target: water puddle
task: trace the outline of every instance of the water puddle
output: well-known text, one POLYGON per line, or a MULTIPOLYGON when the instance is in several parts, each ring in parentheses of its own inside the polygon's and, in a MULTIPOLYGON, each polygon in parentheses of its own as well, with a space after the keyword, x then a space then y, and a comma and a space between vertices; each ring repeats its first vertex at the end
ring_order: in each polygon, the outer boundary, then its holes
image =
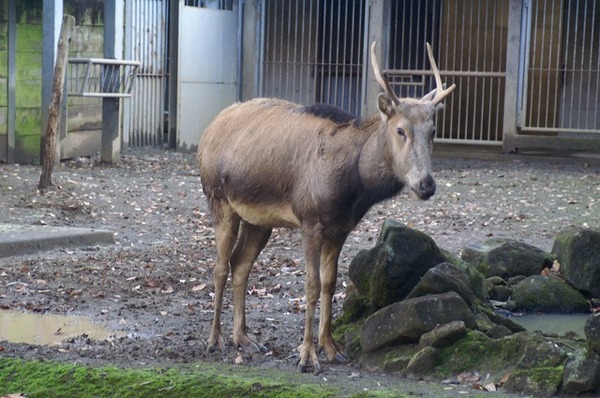
POLYGON ((103 340, 112 335, 121 335, 124 333, 117 333, 105 327, 100 323, 96 323, 85 317, 48 314, 42 314, 20 313, 8 311, 0 311, 0 340, 4 340, 15 343, 24 343, 40 345, 48 345, 57 344, 66 339, 71 338, 85 334, 90 338, 94 340, 103 340))
POLYGON ((585 337, 584 327, 586 322, 591 315, 592 314, 527 314, 522 316, 516 316, 509 318, 512 320, 521 325, 530 331, 539 331, 556 333, 560 335, 570 331, 576 332, 581 337, 585 337))

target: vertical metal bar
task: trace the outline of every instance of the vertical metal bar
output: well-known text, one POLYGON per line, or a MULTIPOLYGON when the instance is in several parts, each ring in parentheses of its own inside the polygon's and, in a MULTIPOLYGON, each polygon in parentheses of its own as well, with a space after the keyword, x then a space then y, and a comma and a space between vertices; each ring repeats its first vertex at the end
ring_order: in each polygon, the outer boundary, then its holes
MULTIPOLYGON (((304 100, 305 95, 304 92, 304 73, 304 61, 305 31, 304 27, 306 20, 305 16, 306 14, 306 0, 302 0, 301 6, 301 12, 297 12, 297 24, 301 24, 299 40, 298 38, 297 41, 300 45, 299 64, 296 66, 299 70, 298 93, 298 99, 300 103, 305 103, 304 100), (301 16, 303 18, 298 18, 301 16)), ((298 32, 298 28, 296 25, 296 32, 298 32)))
MULTIPOLYGON (((306 21, 304 18, 303 22, 302 39, 304 43, 305 37, 306 39, 305 44, 303 44, 303 50, 306 43, 306 52, 302 59, 304 69, 302 70, 307 74, 302 76, 302 81, 306 87, 302 90, 304 97, 303 95, 302 102, 304 103, 313 102, 309 99, 309 95, 310 87, 309 80, 311 76, 311 56, 313 26, 312 27, 313 19, 313 0, 308 0, 308 12, 306 13, 308 16, 308 26, 305 32, 304 28, 306 21)), ((306 1, 303 8, 306 10, 306 1)))
MULTIPOLYGON (((532 16, 534 19, 532 27, 533 35, 532 43, 531 52, 529 56, 531 57, 530 70, 531 81, 530 85, 531 87, 529 91, 533 94, 535 92, 537 80, 537 76, 535 74, 536 69, 537 71, 539 61, 536 60, 536 57, 538 45, 538 29, 539 25, 538 23, 539 5, 536 1, 531 4, 536 6, 532 11, 532 16)), ((535 113, 534 102, 534 98, 530 97, 528 103, 528 126, 538 126, 534 123, 535 113)))
MULTIPOLYGON (((595 90, 594 97, 594 104, 597 104, 594 108, 594 123, 591 127, 596 130, 600 130, 600 126, 598 124, 598 113, 600 113, 600 109, 598 109, 598 92, 600 88, 600 56, 596 56, 596 78, 594 81, 595 90)), ((593 18, 592 22, 592 26, 595 26, 598 21, 596 21, 596 2, 594 2, 594 11, 592 12, 593 18)), ((600 35, 598 35, 598 44, 594 45, 592 42, 591 49, 600 48, 600 35)), ((592 56, 594 55, 594 51, 592 49, 592 56)), ((590 79, 592 76, 590 74, 590 79)))
POLYGON ((267 85, 268 85, 267 78, 269 72, 269 68, 268 61, 269 63, 270 40, 271 35, 270 30, 271 26, 269 17, 270 13, 270 7, 267 6, 267 0, 263 0, 260 4, 260 15, 261 21, 260 32, 262 40, 260 40, 262 47, 259 51, 259 64, 261 67, 258 73, 258 92, 259 96, 264 97, 268 96, 267 85))
MULTIPOLYGON (((549 69, 548 76, 549 81, 547 93, 547 110, 553 114, 553 120, 550 121, 550 126, 556 126, 559 119, 557 114, 558 110, 557 104, 559 81, 560 76, 558 72, 561 55, 560 56, 562 43, 559 41, 552 43, 549 50, 548 69, 549 69), (553 54, 556 61, 553 64, 553 54)), ((563 7, 556 7, 556 1, 552 0, 551 9, 550 37, 561 37, 560 31, 563 21, 561 17, 563 7), (555 27, 558 32, 557 34, 555 31, 555 27)))
POLYGON ((363 106, 360 107, 361 113, 365 103, 369 100, 367 97, 367 81, 368 67, 365 65, 369 65, 369 55, 368 47, 369 49, 368 27, 370 15, 370 8, 368 0, 364 0, 364 9, 363 28, 362 35, 363 33, 362 54, 362 75, 361 98, 361 102, 363 106))
MULTIPOLYGON (((577 105, 577 109, 582 109, 583 103, 582 105, 584 89, 583 85, 585 78, 587 75, 585 65, 586 48, 587 39, 586 35, 587 31, 587 19, 588 7, 587 9, 588 1, 583 1, 583 12, 582 36, 582 40, 577 42, 581 44, 581 64, 579 70, 579 87, 577 105)), ((585 124, 588 122, 582 123, 586 118, 582 117, 582 113, 578 112, 576 120, 576 125, 573 127, 580 128, 586 128, 585 124)), ((589 83, 588 88, 589 90, 589 83)), ((579 8, 579 2, 578 5, 579 8)))
POLYGON ((354 41, 359 39, 356 31, 360 28, 356 24, 356 11, 359 6, 360 8, 360 0, 354 0, 352 8, 350 22, 350 32, 351 42, 349 47, 348 70, 348 88, 347 92, 348 100, 348 111, 353 114, 358 114, 356 107, 357 101, 357 96, 354 89, 354 81, 358 78, 357 69, 358 65, 355 61, 354 48, 360 44, 354 41))
MULTIPOLYGON (((593 60, 594 44, 593 44, 595 32, 595 26, 594 22, 596 7, 596 2, 592 2, 592 9, 590 15, 590 40, 589 38, 590 46, 589 61, 587 71, 588 80, 587 87, 587 92, 585 100, 586 103, 591 103, 591 88, 593 80, 593 66, 592 64, 593 60)), ((591 118, 589 117, 585 119, 586 121, 584 128, 593 130, 595 128, 595 124, 590 124, 591 118)), ((597 108, 595 105, 593 115, 594 119, 597 113, 597 108)), ((586 5, 587 8, 587 2, 586 5)))

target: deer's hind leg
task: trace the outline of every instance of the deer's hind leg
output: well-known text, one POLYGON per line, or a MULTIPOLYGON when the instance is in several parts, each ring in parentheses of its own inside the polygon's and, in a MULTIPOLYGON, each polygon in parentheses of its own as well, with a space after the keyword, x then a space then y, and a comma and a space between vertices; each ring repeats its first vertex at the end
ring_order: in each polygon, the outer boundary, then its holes
POLYGON ((233 336, 234 346, 241 347, 246 351, 267 352, 267 348, 249 337, 246 332, 245 301, 247 292, 248 280, 254 262, 266 244, 271 234, 272 229, 250 224, 242 220, 241 225, 240 235, 231 258, 231 264, 233 288, 233 301, 234 311, 233 336))
POLYGON ((239 215, 226 203, 221 203, 220 210, 215 221, 215 238, 217 253, 217 257, 213 273, 215 293, 214 302, 214 315, 211 333, 208 342, 208 348, 211 352, 218 347, 222 350, 224 349, 224 340, 222 336, 221 325, 221 316, 223 304, 223 296, 230 268, 230 261, 238 233, 240 221, 239 215))

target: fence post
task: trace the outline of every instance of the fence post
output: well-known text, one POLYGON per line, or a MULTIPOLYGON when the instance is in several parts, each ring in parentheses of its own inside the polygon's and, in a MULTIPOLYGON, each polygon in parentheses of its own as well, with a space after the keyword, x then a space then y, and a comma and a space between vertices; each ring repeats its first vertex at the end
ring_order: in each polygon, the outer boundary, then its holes
POLYGON ((385 7, 387 2, 383 0, 371 0, 366 7, 367 12, 366 19, 365 37, 367 37, 366 43, 364 43, 364 55, 363 60, 364 76, 366 76, 365 87, 363 91, 364 95, 362 99, 361 116, 365 118, 377 112, 377 97, 381 90, 376 80, 374 72, 371 67, 370 58, 370 46, 373 41, 377 41, 377 55, 382 69, 387 69, 386 58, 387 40, 385 40, 387 31, 385 7))
POLYGON ((66 15, 63 17, 60 37, 58 43, 57 57, 54 70, 52 94, 50 102, 45 135, 44 146, 42 152, 42 169, 38 186, 38 189, 43 190, 52 185, 51 176, 57 153, 56 149, 61 103, 63 95, 66 70, 66 66, 68 58, 68 47, 75 21, 73 16, 66 15))
MULTIPOLYGON (((120 163, 121 153, 121 140, 122 136, 121 131, 120 114, 119 110, 120 106, 120 102, 119 98, 102 98, 102 125, 101 148, 101 160, 106 163, 112 164, 116 164, 120 163)), ((123 25, 123 0, 105 0, 104 5, 104 58, 113 59, 122 59, 123 25)))
POLYGON ((517 148, 516 137, 518 135, 517 126, 518 101, 519 63, 520 48, 522 31, 522 0, 511 0, 509 5, 506 66, 505 91, 504 95, 503 124, 503 152, 508 153, 515 152, 517 148))

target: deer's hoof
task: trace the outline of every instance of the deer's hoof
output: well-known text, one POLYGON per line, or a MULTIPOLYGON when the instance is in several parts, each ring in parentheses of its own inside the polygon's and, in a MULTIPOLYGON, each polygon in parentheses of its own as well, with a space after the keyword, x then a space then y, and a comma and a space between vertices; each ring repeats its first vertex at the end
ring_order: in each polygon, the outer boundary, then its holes
POLYGON ((312 372, 316 375, 320 374, 322 372, 322 368, 318 362, 317 363, 307 364, 308 363, 302 364, 300 361, 297 366, 297 371, 300 373, 309 373, 312 369, 312 372))
POLYGON ((266 353, 269 351, 268 348, 252 339, 250 339, 245 335, 236 339, 236 345, 242 348, 245 352, 266 353))
POLYGON ((349 362, 349 358, 345 355, 339 352, 337 352, 333 359, 332 358, 331 363, 338 364, 344 364, 349 362))

